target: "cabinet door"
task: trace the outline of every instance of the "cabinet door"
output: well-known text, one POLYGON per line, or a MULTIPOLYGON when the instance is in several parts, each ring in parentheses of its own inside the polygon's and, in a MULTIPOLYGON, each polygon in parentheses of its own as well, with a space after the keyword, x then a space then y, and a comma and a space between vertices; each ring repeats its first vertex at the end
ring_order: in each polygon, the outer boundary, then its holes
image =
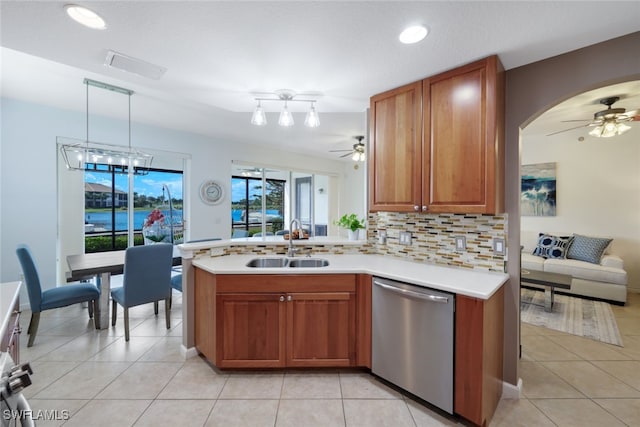
POLYGON ((417 82, 372 97, 370 114, 371 124, 368 157, 369 179, 369 210, 374 211, 414 211, 421 203, 422 178, 421 174, 422 138, 422 82, 417 82))
POLYGON ((285 329, 286 307, 283 294, 218 294, 216 300, 216 330, 217 340, 216 365, 221 368, 266 367, 284 367, 285 343, 285 329))
POLYGON ((287 297, 287 366, 355 366, 355 329, 356 325, 355 312, 355 294, 346 292, 309 292, 307 293, 290 293, 287 297))
POLYGON ((454 412, 480 426, 489 425, 501 397, 503 380, 504 312, 504 285, 488 300, 481 300, 457 294, 455 316, 456 324, 455 335, 454 382, 454 412))
POLYGON ((503 169, 496 156, 503 152, 498 150, 496 102, 498 96, 496 82, 496 57, 491 57, 423 81, 424 125, 425 146, 430 145, 430 167, 424 177, 423 199, 428 205, 428 212, 471 213, 495 213, 500 208, 496 206, 497 193, 504 190, 497 183, 496 167, 503 169))

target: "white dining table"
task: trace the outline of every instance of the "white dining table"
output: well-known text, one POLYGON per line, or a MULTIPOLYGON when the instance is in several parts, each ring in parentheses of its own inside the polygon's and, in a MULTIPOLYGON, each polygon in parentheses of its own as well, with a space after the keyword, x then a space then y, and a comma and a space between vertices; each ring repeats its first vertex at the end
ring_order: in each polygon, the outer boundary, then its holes
MULTIPOLYGON (((109 327, 109 308, 111 275, 118 274, 122 274, 124 270, 125 250, 71 255, 67 256, 67 263, 70 271, 66 281, 77 281, 95 277, 97 285, 101 291, 99 304, 100 308, 99 321, 99 329, 105 329, 109 327)), ((181 259, 180 252, 175 245, 173 251, 173 266, 181 265, 181 259)))

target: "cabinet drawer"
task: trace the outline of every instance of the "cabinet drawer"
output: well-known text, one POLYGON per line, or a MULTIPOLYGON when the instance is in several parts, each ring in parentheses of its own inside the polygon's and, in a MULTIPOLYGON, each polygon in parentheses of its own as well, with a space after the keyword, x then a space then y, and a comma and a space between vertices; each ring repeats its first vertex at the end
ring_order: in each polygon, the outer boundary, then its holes
POLYGON ((263 293, 276 292, 287 293, 290 292, 355 292, 356 275, 350 274, 337 274, 295 275, 291 274, 281 275, 252 275, 216 275, 217 293, 257 292, 263 293))

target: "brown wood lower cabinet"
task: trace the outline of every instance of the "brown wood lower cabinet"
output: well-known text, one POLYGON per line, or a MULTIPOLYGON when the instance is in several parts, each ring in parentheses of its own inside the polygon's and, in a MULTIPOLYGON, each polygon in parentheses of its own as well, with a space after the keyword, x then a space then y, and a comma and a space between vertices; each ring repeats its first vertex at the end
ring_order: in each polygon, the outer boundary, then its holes
POLYGON ((367 305, 367 297, 370 305, 370 276, 344 274, 286 275, 214 275, 196 268, 195 281, 195 330, 196 348, 219 368, 335 367, 370 366, 370 338, 371 312, 367 305), (358 338, 361 333, 368 343, 358 338))
POLYGON ((502 287, 487 301, 461 295, 456 296, 456 315, 454 377, 454 412, 460 415, 477 425, 483 426, 488 425, 495 411, 502 393, 503 371, 503 339, 504 317, 504 287, 502 287))
POLYGON ((235 367, 239 368, 248 367, 285 367, 285 341, 284 332, 286 303, 280 301, 283 295, 276 293, 255 293, 229 294, 221 293, 216 296, 216 334, 218 338, 216 357, 216 365, 220 367, 235 367))
POLYGON ((287 294, 286 312, 287 316, 286 365, 294 367, 315 366, 355 366, 355 292, 305 292, 287 294))

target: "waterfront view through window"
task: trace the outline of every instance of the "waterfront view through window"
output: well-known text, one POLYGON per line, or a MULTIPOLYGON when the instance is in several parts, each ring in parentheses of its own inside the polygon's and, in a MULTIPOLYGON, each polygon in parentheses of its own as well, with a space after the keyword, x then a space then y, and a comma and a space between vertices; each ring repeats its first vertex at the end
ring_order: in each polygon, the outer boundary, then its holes
POLYGON ((133 222, 134 244, 139 245, 144 243, 142 232, 145 222, 149 224, 148 218, 161 218, 156 227, 161 225, 166 232, 165 241, 176 244, 182 242, 183 224, 183 171, 152 169, 145 175, 134 175, 133 188, 129 189, 128 175, 111 171, 85 171, 85 253, 125 249, 128 245, 129 222, 128 217, 128 199, 133 196, 133 222), (161 214, 151 213, 157 209, 161 214))

